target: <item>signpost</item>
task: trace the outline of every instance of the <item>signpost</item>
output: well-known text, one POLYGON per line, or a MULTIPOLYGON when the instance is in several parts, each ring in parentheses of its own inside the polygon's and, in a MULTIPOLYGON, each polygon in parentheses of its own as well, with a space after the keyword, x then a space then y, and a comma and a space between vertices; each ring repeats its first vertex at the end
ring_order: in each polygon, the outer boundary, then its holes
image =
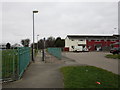
POLYGON ((42 61, 45 61, 45 37, 43 40, 43 44, 42 55, 42 61))

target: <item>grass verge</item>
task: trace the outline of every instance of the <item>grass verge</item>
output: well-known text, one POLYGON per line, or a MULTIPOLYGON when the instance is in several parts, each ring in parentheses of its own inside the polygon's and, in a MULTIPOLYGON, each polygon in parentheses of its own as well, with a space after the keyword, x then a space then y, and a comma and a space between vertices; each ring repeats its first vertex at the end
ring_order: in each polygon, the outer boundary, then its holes
POLYGON ((17 49, 12 50, 14 49, 9 49, 7 50, 2 50, 2 61, 1 59, 2 65, 2 72, 1 71, 0 73, 2 73, 2 80, 3 79, 12 77, 14 71, 15 73, 17 71, 18 61, 18 56, 17 49))
POLYGON ((120 59, 120 54, 114 54, 116 55, 110 54, 109 54, 104 57, 108 58, 119 59, 120 59))
POLYGON ((63 67, 59 70, 62 72, 64 79, 64 88, 118 88, 118 78, 120 81, 120 75, 113 74, 112 72, 107 71, 100 68, 99 68, 92 66, 66 66, 68 67, 63 67))

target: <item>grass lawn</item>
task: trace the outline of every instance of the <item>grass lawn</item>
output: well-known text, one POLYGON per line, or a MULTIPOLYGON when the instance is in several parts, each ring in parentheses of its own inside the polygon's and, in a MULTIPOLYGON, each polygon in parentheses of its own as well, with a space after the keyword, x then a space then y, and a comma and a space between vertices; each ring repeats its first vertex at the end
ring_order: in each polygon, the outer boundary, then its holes
POLYGON ((109 54, 104 57, 116 59, 120 59, 120 54, 114 54, 116 55, 110 54, 109 54))
POLYGON ((118 77, 120 80, 120 76, 117 75, 102 69, 92 66, 66 66, 68 67, 63 67, 59 70, 62 72, 64 79, 64 88, 118 88, 118 77))
POLYGON ((4 79, 5 78, 10 78, 12 76, 13 72, 14 72, 17 70, 17 64, 18 66, 17 62, 18 64, 18 59, 17 50, 14 50, 11 49, 7 50, 2 50, 2 60, 1 58, 0 62, 2 62, 2 72, 1 71, 0 74, 2 73, 2 78, 4 79), (14 68, 13 66, 14 63, 14 68), (14 61, 13 62, 13 60, 14 60, 14 61), (14 71, 13 71, 13 70, 14 70, 14 71))

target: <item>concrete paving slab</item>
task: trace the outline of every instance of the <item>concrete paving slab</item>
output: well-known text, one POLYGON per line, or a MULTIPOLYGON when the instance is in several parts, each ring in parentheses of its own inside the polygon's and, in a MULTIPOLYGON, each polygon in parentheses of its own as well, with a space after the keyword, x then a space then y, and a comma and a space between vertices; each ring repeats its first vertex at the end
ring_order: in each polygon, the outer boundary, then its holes
POLYGON ((33 62, 27 69, 23 76, 23 78, 17 81, 5 84, 3 84, 3 88, 62 88, 64 87, 63 84, 62 76, 60 72, 59 71, 60 66, 61 68, 61 64, 50 63, 46 63, 41 60, 41 56, 39 55, 38 55, 35 60, 36 60, 34 64, 33 62))
POLYGON ((59 60, 53 56, 47 53, 46 54, 46 60, 44 61, 42 61, 41 53, 38 53, 38 54, 35 59, 35 62, 29 65, 29 66, 25 72, 22 78, 23 79, 21 79, 17 81, 12 82, 4 84, 3 83, 3 88, 64 88, 63 79, 62 74, 60 72, 60 68, 64 66, 69 66, 78 65, 82 65, 78 63, 73 60, 69 59, 65 57, 62 58, 62 60, 59 60))

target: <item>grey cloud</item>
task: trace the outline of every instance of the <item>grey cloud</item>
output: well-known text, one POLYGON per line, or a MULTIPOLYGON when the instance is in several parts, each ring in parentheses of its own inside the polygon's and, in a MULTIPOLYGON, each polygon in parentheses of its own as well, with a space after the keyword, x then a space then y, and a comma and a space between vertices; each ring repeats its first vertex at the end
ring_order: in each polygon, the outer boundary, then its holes
POLYGON ((63 38, 65 38, 67 34, 112 34, 114 30, 115 33, 119 32, 118 31, 113 29, 118 26, 118 19, 117 14, 118 16, 117 7, 117 3, 107 2, 85 2, 87 3, 79 2, 72 2, 74 3, 64 2, 60 3, 54 2, 48 2, 32 3, 28 3, 22 2, 24 3, 4 3, 3 6, 3 35, 4 41, 19 42, 23 38, 28 38, 32 39, 32 11, 35 9, 39 11, 39 13, 37 14, 35 14, 35 35, 39 34, 40 35, 39 39, 40 38, 51 36, 56 36, 54 37, 60 36, 63 38), (10 34, 10 37, 6 37, 9 36, 10 34))

